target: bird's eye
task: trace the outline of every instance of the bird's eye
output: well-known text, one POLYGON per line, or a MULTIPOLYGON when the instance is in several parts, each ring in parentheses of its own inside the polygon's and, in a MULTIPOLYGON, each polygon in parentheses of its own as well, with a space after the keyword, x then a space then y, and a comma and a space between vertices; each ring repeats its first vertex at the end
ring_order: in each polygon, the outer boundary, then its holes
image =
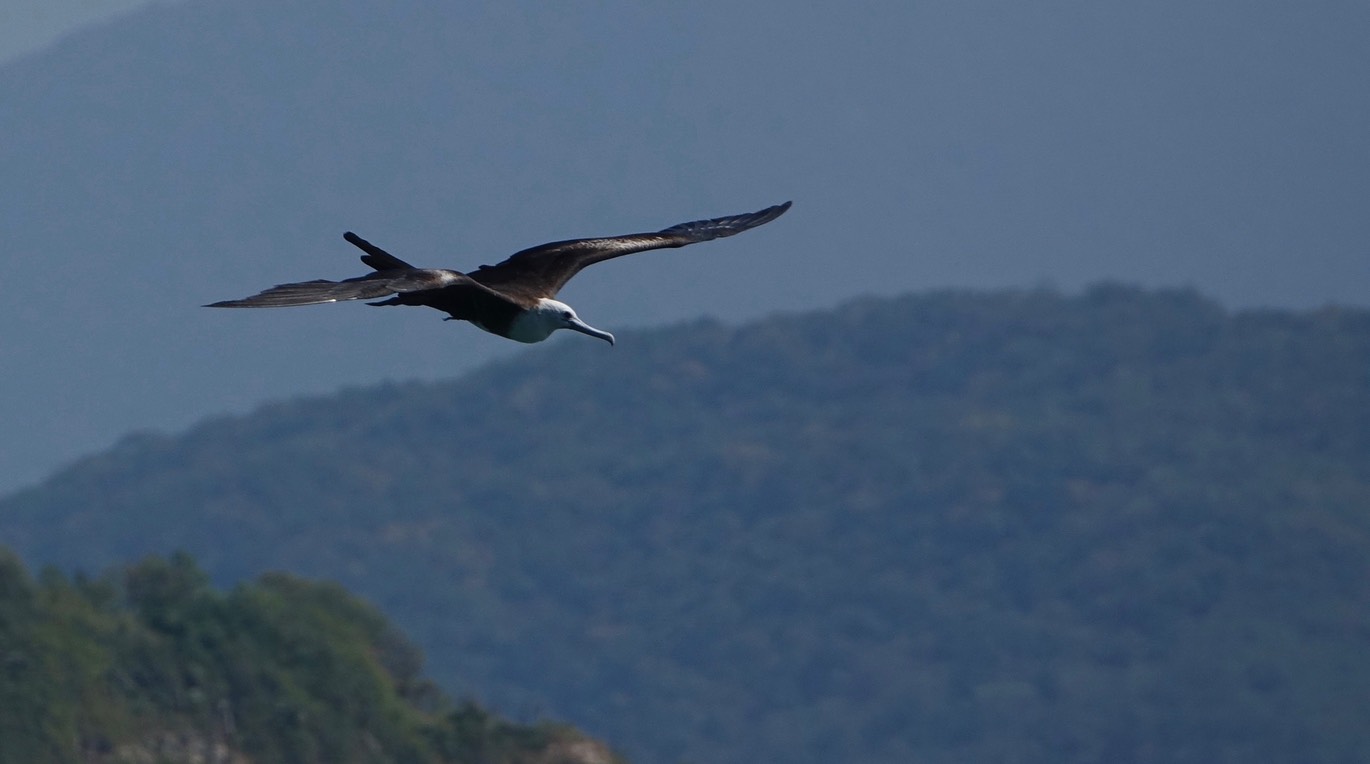
POLYGON ((564 311, 562 314, 562 318, 565 319, 569 320, 572 316, 571 312, 569 311, 564 311))

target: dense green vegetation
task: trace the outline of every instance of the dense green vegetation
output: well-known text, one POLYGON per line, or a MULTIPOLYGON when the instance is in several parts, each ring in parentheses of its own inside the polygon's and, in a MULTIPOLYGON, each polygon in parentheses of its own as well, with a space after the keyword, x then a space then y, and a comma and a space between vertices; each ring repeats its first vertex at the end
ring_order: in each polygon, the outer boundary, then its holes
POLYGON ((0 549, 0 762, 208 762, 243 763, 448 762, 499 764, 609 764, 607 751, 566 728, 545 724, 525 726, 504 722, 472 703, 454 705, 420 673, 421 655, 372 608, 333 585, 314 583, 283 574, 270 574, 224 594, 211 589, 207 577, 187 555, 151 559, 98 578, 68 578, 50 568, 35 582, 12 555, 0 549))
POLYGON ((450 383, 400 384, 269 406, 249 416, 211 421, 181 436, 142 435, 68 469, 40 487, 0 502, 0 537, 32 561, 81 568, 173 548, 188 548, 217 580, 230 583, 272 568, 336 579, 374 601, 430 653, 438 682, 517 714, 541 712, 572 720, 644 761, 1085 762, 1370 761, 1370 467, 1370 313, 1358 310, 1230 313, 1193 293, 1104 286, 1070 298, 1044 291, 863 300, 829 312, 779 317, 736 329, 707 322, 621 337, 617 348, 566 340, 450 383))

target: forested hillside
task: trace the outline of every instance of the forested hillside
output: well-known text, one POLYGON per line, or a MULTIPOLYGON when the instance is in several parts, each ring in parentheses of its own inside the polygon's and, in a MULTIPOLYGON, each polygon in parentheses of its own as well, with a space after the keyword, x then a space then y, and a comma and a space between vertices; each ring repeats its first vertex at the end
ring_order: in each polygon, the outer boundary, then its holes
POLYGON ((1370 367, 1370 312, 1353 310, 1230 312, 1191 292, 1103 286, 1074 297, 1043 291, 919 296, 855 302, 832 311, 782 316, 736 328, 708 322, 622 335, 616 348, 570 338, 449 383, 392 385, 270 405, 249 416, 214 420, 181 435, 138 435, 0 503, 0 538, 32 562, 96 570, 116 560, 186 548, 222 583, 277 569, 336 579, 374 601, 428 651, 439 683, 511 711, 567 718, 645 762, 1206 762, 1370 760, 1370 367))
POLYGON ((510 724, 472 703, 454 704, 421 674, 422 655, 374 610, 334 585, 310 582, 284 574, 270 574, 225 593, 212 590, 206 576, 187 555, 150 559, 99 576, 69 578, 49 568, 35 582, 8 550, 0 553, 0 761, 26 764, 172 762, 215 764, 321 764, 370 763, 612 764, 608 749, 563 726, 510 724))

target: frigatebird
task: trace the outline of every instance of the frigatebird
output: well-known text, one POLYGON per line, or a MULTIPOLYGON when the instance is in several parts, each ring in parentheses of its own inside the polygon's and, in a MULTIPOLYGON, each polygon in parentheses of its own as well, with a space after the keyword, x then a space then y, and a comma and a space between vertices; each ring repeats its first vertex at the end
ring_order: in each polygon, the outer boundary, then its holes
POLYGON ((554 299, 559 290, 585 266, 622 256, 660 248, 675 248, 737 234, 775 220, 792 206, 790 201, 757 212, 683 223, 657 232, 551 242, 517 252, 496 265, 482 265, 470 274, 448 269, 418 269, 349 231, 343 239, 364 251, 361 260, 375 272, 341 281, 317 280, 277 285, 248 298, 213 303, 205 307, 246 308, 299 306, 343 301, 385 299, 367 304, 379 306, 403 305, 431 307, 449 313, 447 320, 465 320, 490 333, 525 343, 541 342, 557 329, 570 329, 614 343, 614 335, 587 325, 571 307, 554 299))

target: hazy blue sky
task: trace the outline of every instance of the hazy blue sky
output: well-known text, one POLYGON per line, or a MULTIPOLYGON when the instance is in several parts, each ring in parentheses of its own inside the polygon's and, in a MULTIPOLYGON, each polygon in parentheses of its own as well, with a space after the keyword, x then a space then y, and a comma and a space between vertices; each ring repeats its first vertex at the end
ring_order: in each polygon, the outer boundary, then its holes
MULTIPOLYGON (((731 320, 832 305, 852 297, 932 288, 1077 287, 1100 279, 1197 288, 1231 306, 1370 305, 1370 2, 877 2, 799 6, 774 0, 571 4, 418 0, 188 0, 148 6, 66 34, 50 47, 0 64, 0 224, 8 299, 0 302, 0 491, 18 486, 134 430, 174 428, 273 399, 398 378, 454 375, 502 352, 533 352, 422 311, 341 306, 245 314, 197 307, 287 280, 358 275, 359 265, 339 235, 349 227, 419 264, 469 268, 541 241, 643 230, 795 199, 789 215, 746 236, 589 270, 562 293, 590 323, 615 331, 708 315, 731 320)), ((18 4, 3 24, 6 50, 117 4, 18 4)))
POLYGON ((148 3, 153 0, 6 0, 0 7, 0 63, 17 56, 32 52, 50 44, 61 35, 74 29, 100 22, 148 3))

